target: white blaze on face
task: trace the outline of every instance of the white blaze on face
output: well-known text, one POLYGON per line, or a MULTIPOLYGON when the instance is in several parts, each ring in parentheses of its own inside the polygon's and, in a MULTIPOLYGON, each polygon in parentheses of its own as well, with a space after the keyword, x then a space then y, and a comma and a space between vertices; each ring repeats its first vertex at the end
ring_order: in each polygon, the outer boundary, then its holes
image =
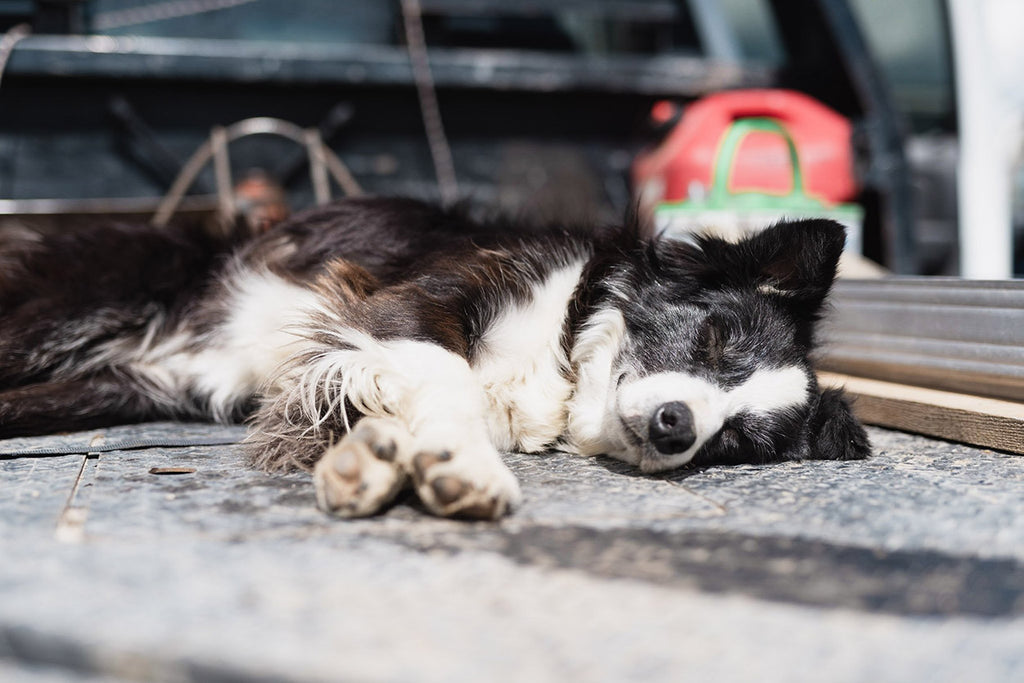
POLYGON ((650 472, 674 468, 689 462, 700 448, 719 431, 729 417, 741 413, 762 415, 799 405, 808 399, 808 377, 804 369, 798 366, 757 370, 743 384, 727 389, 701 378, 682 373, 659 373, 622 385, 617 392, 615 410, 623 428, 634 432, 632 441, 639 439, 647 445, 649 420, 659 406, 676 401, 686 404, 693 416, 693 428, 696 439, 692 446, 682 453, 660 454, 650 447, 635 446, 636 451, 620 458, 640 465, 641 469, 650 472))

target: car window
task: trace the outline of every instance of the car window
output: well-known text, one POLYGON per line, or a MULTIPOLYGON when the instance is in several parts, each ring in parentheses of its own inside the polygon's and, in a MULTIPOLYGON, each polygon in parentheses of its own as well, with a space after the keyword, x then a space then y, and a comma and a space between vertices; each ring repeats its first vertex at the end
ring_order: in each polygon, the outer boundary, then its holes
POLYGON ((950 41, 944 0, 902 0, 898 2, 881 2, 877 0, 851 0, 851 6, 858 19, 866 39, 890 87, 895 105, 906 117, 915 132, 953 132, 956 124, 950 41))

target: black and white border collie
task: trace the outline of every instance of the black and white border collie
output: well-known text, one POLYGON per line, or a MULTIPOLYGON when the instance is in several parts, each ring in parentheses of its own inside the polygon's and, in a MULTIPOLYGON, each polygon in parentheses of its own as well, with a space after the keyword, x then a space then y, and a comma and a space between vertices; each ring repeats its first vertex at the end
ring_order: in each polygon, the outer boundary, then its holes
POLYGON ((820 391, 808 356, 845 239, 842 227, 824 220, 783 223, 735 243, 706 235, 685 241, 644 237, 636 227, 584 231, 471 220, 465 213, 409 199, 352 199, 298 215, 259 237, 215 239, 202 230, 115 226, 45 235, 19 228, 0 233, 0 436, 35 434, 159 418, 200 418, 227 421, 250 415, 249 447, 254 464, 266 469, 312 468, 320 507, 339 516, 365 516, 379 511, 409 484, 430 511, 439 515, 497 519, 520 501, 520 488, 498 454, 562 449, 585 455, 608 454, 651 474, 685 465, 803 459, 853 459, 867 456, 870 444, 839 391, 820 391))

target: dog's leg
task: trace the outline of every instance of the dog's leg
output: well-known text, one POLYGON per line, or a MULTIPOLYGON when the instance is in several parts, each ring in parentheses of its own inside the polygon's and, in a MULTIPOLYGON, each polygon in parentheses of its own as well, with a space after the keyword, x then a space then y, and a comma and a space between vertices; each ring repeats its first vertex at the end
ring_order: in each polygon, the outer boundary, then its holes
MULTIPOLYGON (((295 398, 276 401, 276 406, 296 406, 311 394, 317 396, 320 416, 307 414, 307 418, 321 425, 324 410, 331 410, 332 431, 336 431, 342 399, 363 417, 339 443, 324 449, 314 470, 319 502, 327 511, 345 516, 371 515, 389 501, 406 481, 410 481, 423 504, 436 515, 491 519, 502 516, 521 499, 518 484, 490 440, 485 418, 485 395, 465 359, 432 343, 402 340, 381 342, 364 337, 351 347, 317 354, 316 360, 291 389, 295 398)), ((273 451, 287 453, 291 443, 303 448, 298 438, 293 442, 265 444, 273 451)), ((273 422, 266 421, 267 431, 274 432, 273 422)), ((277 425, 295 420, 279 419, 277 425)), ((256 429, 263 427, 258 419, 256 429)))
POLYGON ((502 461, 490 438, 484 413, 487 403, 483 390, 465 359, 434 344, 403 341, 389 344, 388 359, 397 372, 399 396, 396 413, 408 426, 413 437, 412 448, 398 454, 399 462, 409 474, 417 494, 426 507, 436 515, 488 519, 495 519, 507 513, 521 498, 518 483, 502 461))

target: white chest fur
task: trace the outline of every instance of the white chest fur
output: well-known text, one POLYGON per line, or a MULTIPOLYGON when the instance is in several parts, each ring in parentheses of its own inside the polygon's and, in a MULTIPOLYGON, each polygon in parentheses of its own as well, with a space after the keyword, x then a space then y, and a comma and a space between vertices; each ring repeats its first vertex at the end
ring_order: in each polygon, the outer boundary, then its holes
POLYGON ((487 397, 487 423, 493 443, 501 450, 537 451, 556 440, 565 431, 567 402, 572 392, 572 385, 566 378, 568 359, 562 347, 562 333, 569 303, 580 279, 583 263, 579 262, 552 272, 545 280, 534 287, 530 300, 505 310, 488 329, 481 340, 480 351, 473 363, 473 370, 487 397))

